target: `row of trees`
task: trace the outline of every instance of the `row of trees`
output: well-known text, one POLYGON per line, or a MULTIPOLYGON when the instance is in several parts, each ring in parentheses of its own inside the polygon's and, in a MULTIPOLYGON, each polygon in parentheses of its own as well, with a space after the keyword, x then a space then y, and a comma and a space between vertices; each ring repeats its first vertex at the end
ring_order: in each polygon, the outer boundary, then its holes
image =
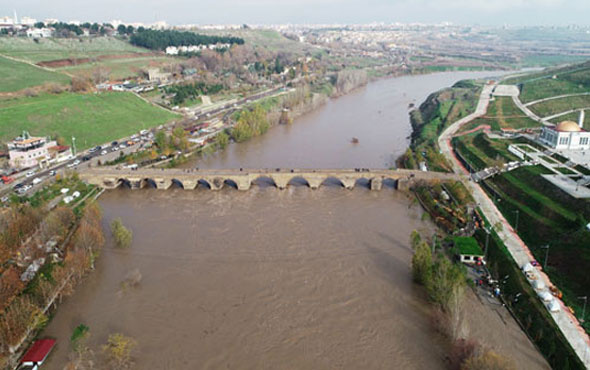
POLYGON ((433 248, 424 241, 416 230, 411 233, 411 245, 414 251, 412 262, 412 272, 414 281, 424 286, 428 293, 429 298, 435 306, 435 323, 440 332, 451 340, 452 344, 449 356, 449 367, 453 370, 480 370, 484 369, 505 370, 516 370, 514 364, 508 359, 480 345, 477 341, 465 338, 463 318, 463 303, 466 286, 466 277, 460 265, 454 264, 443 254, 433 255, 433 248))
POLYGON ((169 94, 174 94, 170 102, 174 105, 179 105, 183 103, 188 99, 195 99, 201 95, 215 94, 224 89, 223 85, 219 84, 212 84, 210 85, 200 81, 189 84, 184 84, 172 85, 165 88, 165 92, 169 94))
POLYGON ((197 34, 192 32, 169 30, 160 30, 142 29, 144 30, 139 30, 130 37, 130 42, 134 45, 155 50, 163 50, 170 46, 210 45, 219 43, 236 44, 240 45, 244 44, 244 40, 242 38, 227 36, 213 36, 197 34))

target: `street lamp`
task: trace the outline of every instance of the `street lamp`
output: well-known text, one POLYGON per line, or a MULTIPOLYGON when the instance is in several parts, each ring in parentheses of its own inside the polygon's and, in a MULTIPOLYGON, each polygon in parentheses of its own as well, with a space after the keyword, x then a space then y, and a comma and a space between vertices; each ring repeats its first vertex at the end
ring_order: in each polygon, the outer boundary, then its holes
POLYGON ((487 254, 489 242, 489 239, 491 231, 490 231, 489 227, 485 227, 484 230, 486 233, 486 238, 484 252, 484 260, 487 260, 487 254))
POLYGON ((582 318, 579 320, 582 324, 585 320, 585 312, 587 300, 587 296, 580 296, 582 297, 578 297, 578 299, 583 300, 584 300, 584 303, 582 313, 582 318))
POLYGON ((518 231, 518 226, 519 214, 519 210, 514 210, 516 211, 512 211, 516 214, 515 227, 515 231, 518 231))
POLYGON ((541 248, 546 250, 545 258, 544 262, 543 269, 546 269, 547 267, 548 256, 550 245, 544 245, 546 246, 542 246, 541 248))

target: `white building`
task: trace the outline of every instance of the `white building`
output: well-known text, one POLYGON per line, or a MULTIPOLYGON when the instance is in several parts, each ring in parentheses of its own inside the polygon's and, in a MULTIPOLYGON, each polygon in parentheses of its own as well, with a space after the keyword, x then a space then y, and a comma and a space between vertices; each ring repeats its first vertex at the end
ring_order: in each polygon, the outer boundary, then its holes
MULTIPOLYGON (((542 143, 556 150, 590 150, 590 132, 584 130, 578 123, 571 121, 564 121, 554 126, 543 126, 539 139, 542 143)), ((583 122, 583 116, 581 122, 583 122)))
POLYGON ((48 38, 52 37, 53 33, 52 29, 48 28, 43 28, 39 29, 35 28, 31 28, 26 31, 27 36, 31 38, 48 38))
POLYGON ((33 18, 25 16, 26 17, 22 17, 20 21, 20 24, 31 27, 37 22, 37 20, 33 18))
POLYGON ((22 136, 15 139, 7 144, 9 151, 9 163, 11 167, 18 168, 28 168, 47 163, 51 158, 49 148, 57 146, 56 142, 44 137, 31 137, 28 132, 24 131, 22 136))

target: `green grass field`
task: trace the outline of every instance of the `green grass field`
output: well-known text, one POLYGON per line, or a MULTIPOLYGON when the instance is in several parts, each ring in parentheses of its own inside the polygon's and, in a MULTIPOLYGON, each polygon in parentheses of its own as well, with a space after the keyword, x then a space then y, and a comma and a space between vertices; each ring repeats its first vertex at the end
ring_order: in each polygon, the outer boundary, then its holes
MULTIPOLYGON (((529 106, 530 109, 541 117, 546 117, 555 114, 567 111, 574 109, 585 108, 590 108, 590 95, 582 95, 578 96, 574 96, 551 100, 543 102, 529 106)), ((577 122, 577 119, 573 120, 577 122)))
POLYGON ((108 55, 147 52, 148 50, 134 46, 125 41, 112 37, 81 38, 79 39, 61 39, 55 38, 41 39, 36 42, 29 38, 14 38, 4 37, 0 39, 0 54, 11 56, 36 63, 42 61, 47 61, 68 58, 76 58, 93 57, 101 55, 108 55))
POLYGON ((72 136, 76 137, 77 149, 84 149, 126 136, 144 129, 150 128, 172 120, 178 116, 151 105, 130 93, 109 92, 98 94, 79 94, 65 93, 57 95, 42 95, 35 97, 0 101, 0 140, 7 141, 20 134, 23 130, 27 130, 33 135, 56 135, 63 136, 70 145, 72 136))
POLYGON ((0 56, 0 92, 11 92, 34 86, 40 85, 47 82, 53 82, 63 84, 69 83, 70 79, 68 76, 60 73, 47 71, 25 63, 17 62, 0 56))
POLYGON ((489 105, 488 110, 485 116, 478 118, 467 124, 459 132, 466 132, 481 125, 489 125, 492 131, 498 131, 501 129, 518 129, 540 127, 539 123, 529 118, 523 114, 509 97, 496 97, 489 105))

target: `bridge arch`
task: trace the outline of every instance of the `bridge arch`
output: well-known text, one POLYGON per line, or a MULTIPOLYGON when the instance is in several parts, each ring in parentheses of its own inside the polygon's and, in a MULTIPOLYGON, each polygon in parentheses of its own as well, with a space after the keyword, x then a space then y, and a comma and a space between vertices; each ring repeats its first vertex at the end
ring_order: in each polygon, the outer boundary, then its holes
POLYGON ((328 176, 321 182, 321 186, 336 187, 346 187, 344 183, 344 181, 337 177, 333 176, 328 176))
POLYGON ((157 184, 153 179, 149 178, 146 178, 142 180, 141 188, 150 188, 157 189, 157 184))
POLYGON ((304 186, 311 187, 308 180, 305 177, 301 176, 294 176, 287 182, 287 186, 291 185, 292 186, 304 186))
POLYGON ((367 189, 371 189, 371 180, 370 178, 360 177, 362 178, 356 178, 354 188, 359 187, 367 189))
POLYGON ((201 188, 210 190, 211 189, 212 189, 211 185, 207 180, 203 179, 199 179, 197 182, 197 184, 196 188, 201 188))
POLYGON ((225 179, 223 182, 223 186, 227 186, 226 185, 229 187, 237 190, 238 189, 238 185, 235 180, 229 179, 225 179))
POLYGON ((185 188, 183 182, 175 178, 174 177, 171 181, 171 183, 172 183, 170 188, 179 188, 183 189, 185 188))
POLYGON ((126 178, 119 178, 117 181, 117 187, 122 188, 126 188, 131 189, 132 187, 131 182, 126 178))
POLYGON ((270 176, 265 175, 261 175, 257 177, 251 182, 252 185, 256 185, 263 188, 268 187, 276 187, 278 188, 276 181, 270 176))
POLYGON ((384 177, 382 182, 382 186, 385 188, 393 189, 397 189, 398 183, 398 179, 396 178, 388 177, 384 177))

